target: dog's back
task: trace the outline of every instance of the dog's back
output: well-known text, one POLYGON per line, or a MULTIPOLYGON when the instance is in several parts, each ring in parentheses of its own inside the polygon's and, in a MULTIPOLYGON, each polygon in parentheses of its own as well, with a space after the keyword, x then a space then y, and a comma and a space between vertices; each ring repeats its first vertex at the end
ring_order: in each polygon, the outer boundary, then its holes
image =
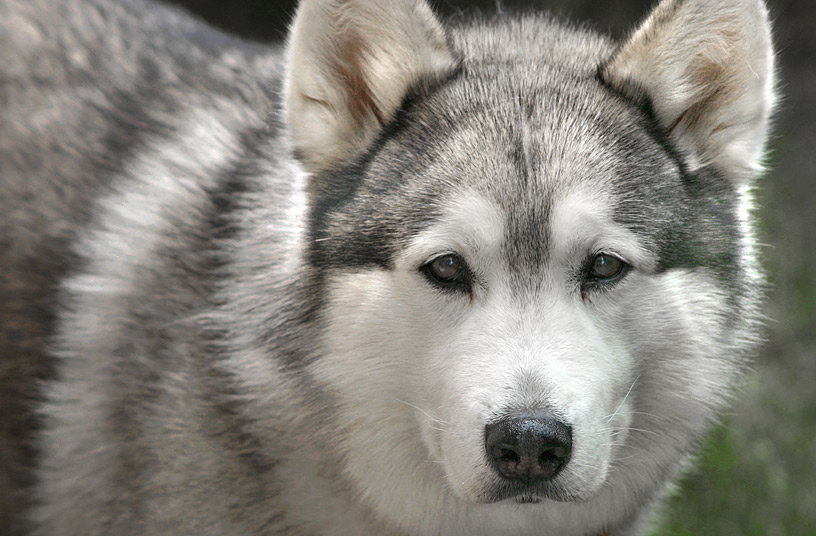
MULTIPOLYGON (((31 466, 36 450, 31 435, 41 422, 33 410, 43 380, 54 376, 54 363, 47 350, 52 341, 60 282, 80 261, 75 242, 81 230, 94 223, 106 198, 117 194, 136 175, 135 195, 150 188, 138 181, 163 181, 166 189, 182 188, 178 182, 194 183, 208 160, 238 158, 238 154, 218 154, 226 125, 251 138, 253 130, 269 128, 265 115, 276 111, 281 74, 278 52, 230 38, 171 8, 151 2, 13 0, 0 2, 0 104, 0 198, 2 205, 0 224, 0 403, 0 528, 9 526, 25 501, 21 492, 31 481, 31 466)), ((213 180, 210 189, 186 188, 186 198, 154 200, 178 205, 164 208, 191 226, 206 224, 207 214, 194 214, 191 208, 224 185, 213 180)), ((119 231, 125 236, 138 236, 147 222, 134 213, 119 231)))

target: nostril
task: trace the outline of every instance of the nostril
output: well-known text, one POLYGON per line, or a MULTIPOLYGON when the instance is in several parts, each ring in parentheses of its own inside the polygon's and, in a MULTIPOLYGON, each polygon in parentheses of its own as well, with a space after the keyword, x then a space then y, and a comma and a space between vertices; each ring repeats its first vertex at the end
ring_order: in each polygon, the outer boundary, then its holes
POLYGON ((490 456, 499 461, 516 463, 520 462, 520 455, 512 448, 503 446, 501 447, 492 447, 490 451, 490 456))
POLYGON ((485 427, 485 445, 489 461, 497 471, 506 478, 530 483, 553 478, 568 462, 572 446, 571 430, 569 426, 553 418, 526 414, 525 415, 506 417, 485 427))
POLYGON ((542 463, 552 460, 558 460, 566 458, 567 454, 567 449, 563 447, 554 447, 548 448, 546 446, 539 457, 539 462, 542 463))

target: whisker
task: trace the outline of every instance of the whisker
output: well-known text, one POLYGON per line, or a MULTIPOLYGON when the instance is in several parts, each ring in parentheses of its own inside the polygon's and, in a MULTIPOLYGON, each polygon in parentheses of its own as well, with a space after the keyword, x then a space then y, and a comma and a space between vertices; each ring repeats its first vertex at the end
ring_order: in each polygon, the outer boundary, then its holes
POLYGON ((423 409, 413 404, 395 397, 393 399, 415 409, 423 414, 435 422, 445 425, 449 425, 449 422, 434 416, 423 409))
POLYGON ((630 387, 625 396, 615 411, 608 417, 607 422, 608 423, 616 416, 631 393, 636 383, 642 375, 639 374, 632 383, 630 387))

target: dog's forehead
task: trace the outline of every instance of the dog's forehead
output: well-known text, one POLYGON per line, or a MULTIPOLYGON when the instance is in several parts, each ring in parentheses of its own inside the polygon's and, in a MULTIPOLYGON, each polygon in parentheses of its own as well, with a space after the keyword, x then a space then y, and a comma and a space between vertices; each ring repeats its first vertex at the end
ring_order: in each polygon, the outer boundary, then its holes
POLYGON ((492 207, 501 215, 503 255, 513 267, 536 269, 546 263, 552 240, 552 212, 563 199, 571 198, 570 206, 584 206, 579 200, 593 198, 593 205, 612 217, 619 206, 626 210, 625 219, 644 221, 650 218, 636 199, 645 197, 644 190, 672 164, 647 130, 643 115, 608 89, 594 76, 605 49, 600 46, 584 55, 573 55, 571 60, 537 56, 528 50, 504 57, 491 56, 487 49, 466 50, 461 70, 430 92, 418 91, 364 159, 335 178, 333 184, 345 185, 317 200, 312 231, 323 255, 318 255, 324 264, 377 264, 389 267, 394 254, 425 230, 447 222, 452 211, 461 210, 466 218, 494 221, 462 200, 478 194, 480 207, 492 207))
MULTIPOLYGON (((611 215, 625 189, 625 176, 637 171, 627 157, 632 147, 623 150, 622 145, 632 145, 632 113, 592 79, 565 76, 528 78, 496 77, 487 80, 481 71, 446 88, 438 97, 449 103, 457 103, 455 110, 435 111, 435 117, 444 117, 450 127, 445 138, 432 150, 436 153, 425 177, 432 181, 443 181, 451 186, 449 206, 460 207, 462 197, 477 195, 501 214, 504 223, 506 255, 516 258, 516 265, 540 265, 548 251, 551 240, 551 214, 558 205, 569 199, 569 205, 580 211, 584 199, 587 213, 596 210, 611 215)), ((644 136, 638 143, 648 146, 650 141, 644 136)))

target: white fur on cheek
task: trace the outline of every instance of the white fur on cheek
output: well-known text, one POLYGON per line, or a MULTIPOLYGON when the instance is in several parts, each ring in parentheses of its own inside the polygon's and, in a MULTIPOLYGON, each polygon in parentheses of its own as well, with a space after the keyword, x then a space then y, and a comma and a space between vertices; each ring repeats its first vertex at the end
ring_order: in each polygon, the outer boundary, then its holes
POLYGON ((313 363, 311 374, 337 397, 342 449, 346 463, 346 470, 366 503, 399 519, 419 520, 424 517, 428 498, 437 495, 440 482, 439 471, 423 442, 419 421, 429 415, 418 404, 421 360, 427 352, 426 342, 433 327, 426 312, 417 309, 413 296, 418 275, 373 268, 333 274, 328 281, 330 301, 327 311, 328 325, 323 345, 326 349, 326 357, 313 363), (342 430, 355 430, 346 435, 342 430))

